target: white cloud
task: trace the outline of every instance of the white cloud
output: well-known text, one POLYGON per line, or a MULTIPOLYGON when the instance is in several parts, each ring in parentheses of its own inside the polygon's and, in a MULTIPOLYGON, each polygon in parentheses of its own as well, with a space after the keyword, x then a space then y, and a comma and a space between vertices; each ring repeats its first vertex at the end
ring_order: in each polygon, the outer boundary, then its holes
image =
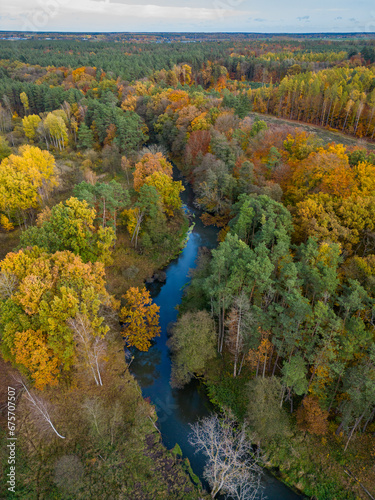
POLYGON ((198 7, 158 5, 153 4, 139 5, 131 3, 127 4, 115 2, 92 0, 54 0, 40 1, 31 8, 32 2, 16 0, 13 4, 10 3, 2 8, 2 14, 13 15, 21 11, 28 15, 38 10, 43 10, 52 13, 51 17, 61 14, 70 13, 74 16, 89 14, 107 15, 115 17, 120 16, 134 17, 142 19, 162 19, 166 20, 170 19, 183 20, 215 20, 219 17, 247 16, 257 11, 242 11, 231 8, 229 4, 219 3, 214 8, 198 7))
POLYGON ((345 31, 355 31, 363 23, 363 30, 367 26, 371 7, 369 0, 365 0, 360 6, 355 6, 348 0, 341 0, 340 6, 333 0, 315 0, 312 8, 301 6, 299 0, 289 0, 281 5, 278 0, 264 0, 260 3, 253 0, 137 0, 114 0, 0 0, 0 29, 6 30, 83 31, 229 31, 298 32, 306 29, 308 24, 309 31, 330 31, 339 28, 345 31))

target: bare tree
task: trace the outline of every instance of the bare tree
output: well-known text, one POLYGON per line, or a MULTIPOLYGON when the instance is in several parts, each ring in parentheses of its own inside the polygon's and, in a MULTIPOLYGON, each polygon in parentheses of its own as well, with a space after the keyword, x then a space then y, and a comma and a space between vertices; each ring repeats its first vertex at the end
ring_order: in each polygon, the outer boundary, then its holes
POLYGON ((168 153, 167 149, 162 145, 156 144, 152 144, 148 146, 143 148, 142 149, 138 154, 138 158, 140 159, 146 154, 155 154, 160 153, 165 157, 167 157, 168 153))
POLYGON ((98 398, 89 398, 84 401, 83 407, 87 414, 88 419, 99 436, 102 436, 102 432, 106 418, 104 412, 103 406, 98 398))
POLYGON ((61 104, 60 109, 64 111, 69 121, 71 119, 72 111, 72 109, 70 105, 67 101, 64 101, 62 105, 61 104))
POLYGON ((17 380, 22 386, 25 392, 25 397, 34 411, 36 415, 40 418, 42 422, 48 425, 61 440, 66 438, 57 431, 52 422, 49 411, 48 404, 43 398, 29 391, 23 381, 17 380))
POLYGON ((255 452, 247 435, 245 424, 239 427, 233 419, 226 417, 219 419, 218 415, 214 414, 203 419, 191 426, 192 432, 189 437, 189 442, 199 451, 203 452, 207 459, 204 469, 204 476, 211 488, 211 497, 215 498, 219 492, 227 494, 227 498, 232 498, 240 500, 251 500, 257 498, 263 498, 261 482, 262 469, 258 464, 260 459, 259 450, 255 452))
POLYGON ((77 346, 77 350, 80 354, 86 367, 93 376, 96 384, 101 386, 103 385, 102 380, 100 366, 102 360, 105 354, 107 345, 105 341, 100 337, 93 335, 88 318, 84 315, 78 313, 75 318, 68 321, 68 325, 72 329, 77 346))
POLYGON ((0 272, 0 298, 5 299, 11 297, 17 286, 17 278, 14 274, 6 272, 0 272))
POLYGON ((4 133, 10 131, 12 128, 12 114, 8 108, 3 108, 1 104, 0 105, 0 131, 4 133))
POLYGON ((136 224, 135 228, 134 229, 131 241, 132 244, 134 241, 135 248, 137 248, 138 242, 138 238, 141 226, 145 213, 145 211, 137 207, 135 210, 136 224))
POLYGON ((227 498, 232 498, 238 500, 261 500, 267 498, 263 494, 263 487, 261 483, 261 474, 249 474, 249 472, 243 469, 242 474, 240 470, 238 475, 230 478, 226 487, 227 494, 227 498))

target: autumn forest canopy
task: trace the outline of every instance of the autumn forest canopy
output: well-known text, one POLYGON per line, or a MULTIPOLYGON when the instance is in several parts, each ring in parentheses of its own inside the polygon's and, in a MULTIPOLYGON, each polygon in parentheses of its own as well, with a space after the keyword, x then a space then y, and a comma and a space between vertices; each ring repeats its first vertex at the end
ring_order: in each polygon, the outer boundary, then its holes
MULTIPOLYGON (((106 489, 111 486, 115 498, 198 499, 203 492, 184 461, 161 447, 155 408, 143 399, 130 367, 137 351, 147 352, 161 331, 159 319, 163 312, 153 301, 145 282, 159 279, 161 269, 181 252, 195 224, 181 197, 187 182, 192 186, 195 206, 204 225, 217 227, 217 248, 202 248, 168 340, 172 361, 171 387, 180 388, 199 378, 217 412, 236 420, 229 439, 246 439, 263 449, 262 465, 277 468, 284 481, 316 499, 356 499, 375 492, 375 206, 375 40, 370 36, 321 38, 276 36, 186 39, 110 34, 82 40, 68 34, 48 41, 43 34, 26 40, 0 40, 0 335, 1 369, 23 394, 18 403, 20 425, 27 430, 19 441, 25 463, 19 470, 19 498, 74 498, 104 498, 106 489), (72 469, 83 471, 63 484, 72 469), (165 469, 155 459, 163 455, 165 469)), ((220 491, 230 498, 243 498, 240 482, 219 486, 206 470, 212 498, 220 491)))

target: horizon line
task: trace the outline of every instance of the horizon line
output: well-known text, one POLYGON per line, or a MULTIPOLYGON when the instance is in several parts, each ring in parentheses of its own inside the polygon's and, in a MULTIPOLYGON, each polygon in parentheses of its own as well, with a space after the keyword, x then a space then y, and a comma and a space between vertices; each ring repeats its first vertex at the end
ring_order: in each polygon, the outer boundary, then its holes
POLYGON ((150 34, 182 34, 180 35, 189 34, 223 34, 260 35, 328 35, 332 36, 343 35, 375 35, 375 32, 359 31, 350 31, 326 32, 322 31, 300 32, 269 32, 247 31, 93 31, 85 30, 87 31, 49 30, 34 31, 26 30, 10 30, 0 29, 0 33, 14 33, 37 34, 47 34, 45 33, 58 34, 150 34))

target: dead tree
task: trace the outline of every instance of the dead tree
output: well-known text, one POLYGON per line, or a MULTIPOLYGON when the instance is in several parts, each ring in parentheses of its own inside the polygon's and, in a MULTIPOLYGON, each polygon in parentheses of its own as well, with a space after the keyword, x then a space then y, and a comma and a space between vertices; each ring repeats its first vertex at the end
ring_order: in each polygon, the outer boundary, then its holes
POLYGON ((239 500, 248 499, 262 498, 262 491, 261 480, 262 470, 258 463, 260 459, 259 451, 254 451, 250 440, 246 433, 245 425, 238 427, 236 422, 232 419, 227 417, 220 419, 214 414, 203 419, 191 426, 192 432, 189 437, 189 441, 197 450, 202 452, 208 459, 204 468, 204 476, 211 488, 211 498, 215 498, 218 493, 223 493, 239 500))

